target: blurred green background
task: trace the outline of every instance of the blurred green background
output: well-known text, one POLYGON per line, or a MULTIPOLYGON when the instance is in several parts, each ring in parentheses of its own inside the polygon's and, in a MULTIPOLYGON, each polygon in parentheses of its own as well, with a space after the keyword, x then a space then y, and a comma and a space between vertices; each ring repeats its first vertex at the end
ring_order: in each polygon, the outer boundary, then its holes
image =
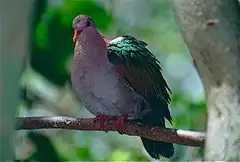
MULTIPOLYGON (((198 75, 192 63, 174 18, 170 0, 36 0, 34 5, 33 22, 31 29, 31 37, 30 56, 22 77, 21 98, 21 103, 19 107, 19 116, 28 116, 61 115, 79 117, 90 117, 92 116, 81 104, 71 87, 70 77, 72 56, 74 45, 72 41, 73 31, 71 24, 74 17, 79 14, 85 14, 91 16, 96 23, 99 30, 107 36, 111 36, 132 35, 147 42, 151 51, 157 56, 161 63, 163 69, 163 73, 173 93, 170 107, 173 118, 173 126, 167 125, 170 127, 201 131, 205 131, 206 119, 206 107, 204 99, 204 91, 198 75)), ((40 131, 19 131, 16 140, 17 145, 16 150, 16 155, 18 159, 30 159, 34 161, 70 161, 74 160, 83 161, 98 160, 121 161, 152 161, 143 148, 139 137, 131 137, 113 132, 106 133, 101 132, 58 130, 42 130, 40 131)), ((175 156, 169 161, 202 160, 203 150, 199 148, 175 145, 176 151, 175 156)))

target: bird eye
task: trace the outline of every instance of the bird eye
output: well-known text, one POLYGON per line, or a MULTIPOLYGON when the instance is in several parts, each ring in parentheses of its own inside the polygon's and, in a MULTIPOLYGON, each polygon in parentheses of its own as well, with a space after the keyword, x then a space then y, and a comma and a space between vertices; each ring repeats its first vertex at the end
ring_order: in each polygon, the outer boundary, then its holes
POLYGON ((86 24, 87 27, 89 27, 91 23, 89 19, 86 24))

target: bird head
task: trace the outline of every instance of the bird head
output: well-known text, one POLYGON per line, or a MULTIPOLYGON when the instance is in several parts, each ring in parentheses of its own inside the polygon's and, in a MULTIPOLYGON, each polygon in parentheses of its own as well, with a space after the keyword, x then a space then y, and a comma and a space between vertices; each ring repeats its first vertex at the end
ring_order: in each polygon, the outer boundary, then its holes
POLYGON ((87 28, 91 27, 95 27, 95 25, 92 19, 91 18, 91 17, 84 15, 78 15, 80 16, 76 16, 73 21, 72 24, 73 29, 74 27, 74 33, 73 40, 74 42, 78 40, 80 35, 82 32, 83 31, 87 28))

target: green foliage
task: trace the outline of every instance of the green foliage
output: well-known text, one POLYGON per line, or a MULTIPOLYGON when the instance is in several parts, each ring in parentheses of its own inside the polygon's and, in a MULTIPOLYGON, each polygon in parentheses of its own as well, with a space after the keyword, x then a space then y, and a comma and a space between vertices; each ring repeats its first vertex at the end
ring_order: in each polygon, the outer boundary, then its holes
POLYGON ((72 22, 73 17, 78 16, 76 15, 82 14, 91 16, 100 30, 104 30, 108 29, 109 25, 111 24, 113 19, 112 18, 100 5, 95 2, 97 1, 87 0, 74 0, 68 1, 70 0, 64 0, 64 4, 63 5, 59 10, 59 11, 61 14, 61 23, 65 24, 65 25, 69 26, 72 22))
MULTIPOLYGON (((30 61, 32 68, 47 78, 54 83, 60 86, 63 86, 69 78, 69 72, 68 61, 72 55, 73 51, 74 45, 72 41, 73 32, 72 25, 72 21, 75 16, 79 14, 86 14, 92 16, 96 22, 100 30, 106 30, 111 23, 113 19, 97 2, 89 0, 65 0, 61 6, 49 6, 39 14, 41 15, 41 19, 36 24, 35 32, 32 43, 31 59, 30 61)), ((39 15, 35 15, 35 17, 39 17, 39 15)))
POLYGON ((79 160, 91 160, 90 157, 91 157, 90 152, 90 148, 88 147, 80 147, 82 148, 77 148, 76 150, 77 152, 76 153, 79 160))
POLYGON ((35 146, 36 148, 36 152, 31 155, 28 159, 28 160, 33 161, 50 161, 59 162, 63 160, 64 159, 60 158, 50 139, 46 136, 40 133, 33 132, 29 132, 28 135, 28 137, 32 142, 35 146), (61 160, 59 159, 63 159, 61 160))
POLYGON ((176 114, 172 115, 174 116, 173 123, 173 127, 181 128, 188 127, 186 128, 197 129, 203 131, 205 130, 206 120, 206 104, 204 101, 198 102, 200 103, 195 103, 189 98, 187 98, 180 94, 174 93, 173 97, 172 95, 172 100, 171 107, 175 110, 171 110, 176 114), (192 118, 194 115, 195 119, 193 120, 192 118))
POLYGON ((111 158, 110 156, 110 161, 128 161, 131 159, 129 159, 131 155, 130 154, 127 150, 121 150, 117 149, 119 150, 114 150, 112 153, 111 158))

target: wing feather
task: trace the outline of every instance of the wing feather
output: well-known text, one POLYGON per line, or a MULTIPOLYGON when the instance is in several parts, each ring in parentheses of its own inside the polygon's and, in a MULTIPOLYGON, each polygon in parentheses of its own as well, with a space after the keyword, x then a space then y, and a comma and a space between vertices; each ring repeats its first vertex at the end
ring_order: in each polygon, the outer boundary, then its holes
POLYGON ((115 41, 111 42, 108 46, 108 57, 109 61, 117 67, 119 73, 132 88, 149 102, 153 111, 156 112, 160 112, 164 117, 168 119, 171 124, 172 119, 169 111, 168 106, 159 107, 159 105, 165 104, 166 105, 170 103, 170 95, 171 91, 163 77, 161 71, 160 62, 156 58, 147 48, 147 43, 136 39, 136 38, 129 36, 122 36, 122 39, 117 39, 120 41, 115 41))

